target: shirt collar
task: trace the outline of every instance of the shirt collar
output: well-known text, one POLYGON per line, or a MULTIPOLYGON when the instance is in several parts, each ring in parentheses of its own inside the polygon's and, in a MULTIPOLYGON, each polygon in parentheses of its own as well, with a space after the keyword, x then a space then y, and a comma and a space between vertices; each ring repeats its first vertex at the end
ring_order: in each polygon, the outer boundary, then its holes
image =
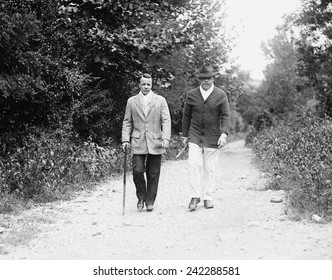
POLYGON ((208 90, 204 90, 202 87, 201 85, 200 87, 200 92, 205 95, 208 95, 212 93, 214 89, 214 84, 212 84, 212 85, 208 90))
POLYGON ((140 91, 140 93, 139 93, 142 99, 143 97, 143 100, 150 101, 151 101, 153 93, 151 89, 149 93, 145 95, 140 91))

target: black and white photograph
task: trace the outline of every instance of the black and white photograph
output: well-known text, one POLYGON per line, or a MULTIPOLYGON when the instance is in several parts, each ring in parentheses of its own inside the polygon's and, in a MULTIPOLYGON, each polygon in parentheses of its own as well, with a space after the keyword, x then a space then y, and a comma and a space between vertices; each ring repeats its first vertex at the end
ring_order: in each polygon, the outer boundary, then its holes
POLYGON ((0 279, 96 279, 102 277, 117 279, 256 279, 331 279, 332 271, 332 0, 0 0, 0 279))

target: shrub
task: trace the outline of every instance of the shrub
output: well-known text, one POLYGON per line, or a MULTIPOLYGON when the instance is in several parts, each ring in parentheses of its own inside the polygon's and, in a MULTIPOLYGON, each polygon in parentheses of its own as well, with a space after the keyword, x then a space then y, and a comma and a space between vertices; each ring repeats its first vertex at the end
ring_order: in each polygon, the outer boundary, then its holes
POLYGON ((43 202, 61 198, 77 185, 83 186, 87 184, 105 179, 110 175, 118 173, 122 167, 122 152, 119 147, 101 147, 92 142, 76 143, 73 140, 64 130, 59 129, 54 132, 42 132, 38 135, 31 135, 24 141, 24 145, 5 159, 0 159, 0 192, 2 196, 15 193, 19 197, 36 201, 43 202))
POLYGON ((331 120, 327 119, 321 119, 309 112, 292 114, 281 121, 278 125, 265 130, 257 134, 253 141, 253 147, 255 152, 265 165, 270 167, 268 168, 273 171, 273 179, 268 187, 278 189, 284 189, 289 191, 289 202, 292 207, 303 213, 320 213, 320 215, 325 215, 332 216, 332 126, 331 120))
POLYGON ((268 128, 272 126, 274 122, 274 118, 272 114, 265 110, 262 113, 258 114, 253 117, 253 123, 254 124, 250 125, 248 133, 245 140, 246 145, 248 145, 248 146, 252 144, 253 140, 257 134, 263 130, 268 128))

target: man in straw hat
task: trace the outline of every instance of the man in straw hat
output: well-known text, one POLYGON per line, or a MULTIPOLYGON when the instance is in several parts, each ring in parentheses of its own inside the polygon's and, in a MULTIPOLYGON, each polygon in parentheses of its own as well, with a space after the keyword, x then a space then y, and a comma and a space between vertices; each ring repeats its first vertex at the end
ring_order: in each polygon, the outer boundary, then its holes
POLYGON ((197 76, 200 81, 200 86, 189 91, 186 97, 183 113, 182 123, 183 143, 186 145, 189 141, 189 156, 188 160, 190 169, 190 194, 191 200, 189 204, 189 210, 195 210, 198 204, 203 199, 205 208, 209 209, 214 207, 212 193, 214 189, 216 174, 216 169, 220 149, 226 144, 226 140, 229 132, 229 105, 226 93, 222 90, 214 86, 214 77, 219 73, 211 66, 204 66, 197 76))

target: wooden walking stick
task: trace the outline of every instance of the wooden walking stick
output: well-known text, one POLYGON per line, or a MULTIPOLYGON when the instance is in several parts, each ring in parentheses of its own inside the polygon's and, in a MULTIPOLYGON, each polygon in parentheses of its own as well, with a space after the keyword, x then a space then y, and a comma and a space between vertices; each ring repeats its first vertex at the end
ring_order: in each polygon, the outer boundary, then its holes
POLYGON ((122 215, 126 214, 125 213, 125 206, 126 190, 126 181, 127 165, 127 146, 125 146, 124 151, 124 158, 123 173, 124 171, 123 180, 123 208, 122 215))

